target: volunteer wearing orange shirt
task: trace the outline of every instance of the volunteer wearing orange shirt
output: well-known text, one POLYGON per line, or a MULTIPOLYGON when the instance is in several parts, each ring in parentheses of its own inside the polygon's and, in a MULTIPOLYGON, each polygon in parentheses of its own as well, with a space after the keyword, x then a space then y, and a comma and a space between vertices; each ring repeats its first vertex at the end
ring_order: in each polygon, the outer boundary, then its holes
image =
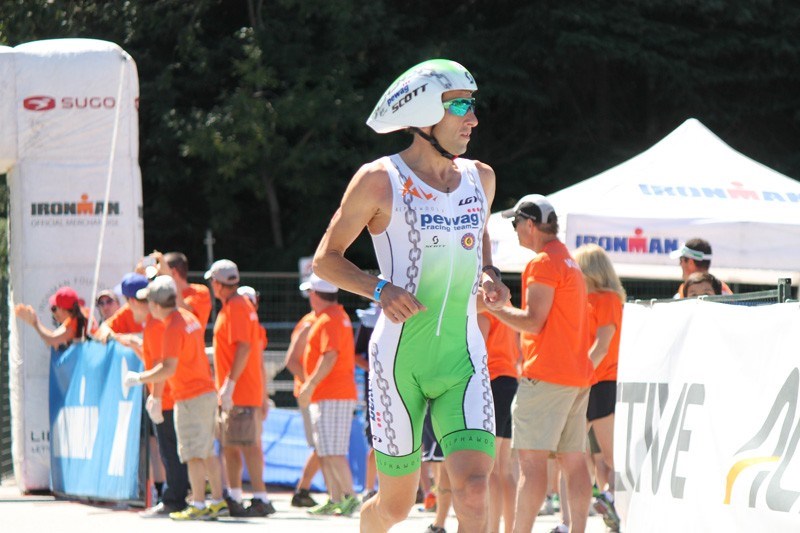
POLYGON ((55 330, 51 330, 43 325, 32 306, 20 303, 15 306, 14 311, 16 316, 33 327, 47 345, 54 348, 65 347, 69 346, 73 341, 85 339, 87 319, 82 312, 77 294, 71 287, 60 287, 49 299, 50 309, 53 317, 59 325, 55 330))
POLYGON ((264 465, 261 444, 261 429, 268 398, 265 394, 263 361, 258 316, 250 300, 237 292, 240 278, 237 265, 229 260, 223 259, 215 262, 205 274, 205 279, 210 279, 213 293, 222 303, 222 307, 217 315, 214 327, 214 361, 216 385, 219 392, 220 416, 220 438, 226 465, 229 485, 227 502, 232 516, 267 516, 276 512, 267 495, 267 490, 263 480, 264 465), (253 488, 253 497, 246 508, 243 503, 242 482, 243 465, 242 457, 247 466, 253 488))
POLYGON ((558 219, 553 207, 545 197, 540 195, 526 195, 511 209, 502 212, 503 217, 511 219, 521 245, 537 253, 522 273, 521 308, 507 306, 490 312, 521 334, 521 344, 524 361, 519 388, 512 407, 512 447, 518 450, 520 469, 514 531, 530 531, 545 498, 547 487, 547 458, 553 451, 567 480, 567 491, 573 531, 585 530, 591 496, 589 471, 585 460, 586 430, 586 411, 593 370, 592 363, 588 357, 587 306, 587 291, 578 265, 557 237, 558 219))
POLYGON ((193 284, 188 282, 188 260, 182 252, 169 252, 163 256, 160 262, 162 267, 166 266, 168 273, 175 281, 180 297, 177 303, 179 307, 186 309, 193 313, 200 322, 203 331, 205 333, 212 307, 211 295, 208 287, 202 284, 193 284))
MULTIPOLYGON (((189 487, 189 481, 186 465, 181 463, 178 453, 178 446, 174 423, 174 401, 169 384, 165 381, 147 384, 149 393, 146 403, 146 407, 152 421, 157 442, 158 455, 164 467, 165 483, 159 492, 160 500, 156 505, 138 513, 141 518, 155 518, 167 516, 171 513, 183 510, 189 487)), ((142 339, 133 334, 113 334, 114 340, 135 350, 143 361, 145 370, 151 369, 161 362, 163 342, 164 323, 151 316, 147 299, 128 298, 135 322, 144 324, 142 339)), ((151 465, 155 462, 151 457, 151 465)))
POLYGON ((160 361, 152 369, 139 373, 129 371, 124 380, 125 386, 134 386, 143 383, 157 383, 167 380, 174 402, 174 422, 177 438, 178 452, 181 462, 186 463, 192 492, 192 502, 182 511, 174 512, 169 515, 173 520, 206 520, 228 515, 227 505, 222 496, 222 481, 219 463, 215 455, 213 446, 216 415, 217 397, 209 364, 205 352, 203 335, 199 322, 193 314, 176 306, 177 290, 172 277, 163 275, 155 278, 148 286, 137 293, 137 299, 147 299, 150 312, 153 318, 164 323, 160 361), (207 477, 211 488, 211 500, 208 505, 205 501, 205 481, 207 477))
MULTIPOLYGON (((105 341, 113 333, 119 334, 136 333, 141 333, 143 330, 143 324, 135 320, 130 304, 126 302, 110 317, 101 324, 95 336, 98 340, 105 341)), ((137 291, 148 286, 148 278, 142 274, 134 273, 127 273, 123 278, 120 284, 123 296, 128 300, 135 299, 137 291)))
POLYGON ((306 377, 298 396, 298 403, 301 407, 308 406, 312 425, 316 452, 319 458, 330 497, 328 502, 310 510, 311 514, 324 515, 333 514, 349 516, 358 508, 359 502, 353 493, 353 482, 347 458, 353 414, 357 399, 355 379, 355 351, 352 325, 348 315, 337 299, 338 288, 312 274, 308 281, 310 305, 318 317, 309 332, 304 357, 304 370, 306 377))
POLYGON ((607 526, 614 531, 619 531, 620 520, 614 505, 614 482, 613 439, 617 370, 623 305, 627 295, 604 249, 595 244, 588 244, 577 248, 574 256, 582 270, 588 292, 588 299, 591 306, 592 324, 589 331, 591 341, 589 356, 595 368, 594 381, 590 392, 587 413, 587 419, 594 432, 601 450, 602 458, 605 468, 598 468, 598 485, 601 491, 594 504, 594 508, 602 515, 607 526))
MULTIPOLYGON (((313 432, 308 407, 298 407, 302 417, 306 441, 311 451, 305 463, 291 501, 292 507, 314 507, 319 504, 310 496, 310 488, 314 477, 320 468, 319 458, 314 447, 313 432)), ((294 375, 294 384, 293 393, 294 397, 298 398, 305 376, 303 365, 303 357, 307 343, 308 334, 312 325, 316 320, 316 315, 313 310, 301 318, 296 324, 290 337, 290 343, 285 356, 285 367, 294 375)), ((308 292, 311 286, 307 281, 300 285, 301 294, 308 299, 308 292)))
POLYGON ((499 531, 500 518, 503 517, 505 532, 510 533, 513 527, 516 501, 516 482, 511 457, 511 445, 512 429, 511 406, 517 391, 519 374, 518 366, 521 356, 518 333, 485 310, 478 315, 478 325, 485 340, 488 354, 488 368, 495 410, 496 441, 495 446, 495 461, 489 482, 489 519, 490 531, 499 531))

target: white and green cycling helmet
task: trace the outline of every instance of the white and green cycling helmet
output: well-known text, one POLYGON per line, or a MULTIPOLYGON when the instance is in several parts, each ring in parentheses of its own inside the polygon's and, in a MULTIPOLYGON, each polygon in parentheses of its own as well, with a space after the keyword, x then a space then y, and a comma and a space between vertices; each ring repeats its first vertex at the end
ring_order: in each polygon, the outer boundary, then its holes
POLYGON ((417 128, 435 125, 444 117, 445 109, 442 104, 441 96, 445 91, 460 90, 477 91, 477 85, 468 70, 459 63, 444 59, 432 59, 414 66, 397 78, 388 88, 378 102, 366 123, 379 134, 387 133, 408 128, 417 128))

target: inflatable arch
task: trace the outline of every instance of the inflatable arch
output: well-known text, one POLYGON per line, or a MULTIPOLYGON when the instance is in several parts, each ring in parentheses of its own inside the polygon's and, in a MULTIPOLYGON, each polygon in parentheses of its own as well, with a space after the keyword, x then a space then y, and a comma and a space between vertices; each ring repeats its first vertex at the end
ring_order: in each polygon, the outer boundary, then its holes
POLYGON ((115 43, 88 39, 58 39, 27 43, 12 48, 0 46, 0 174, 7 173, 10 195, 9 223, 10 321, 9 366, 14 470, 17 483, 22 492, 50 488, 50 445, 48 403, 50 352, 33 329, 13 318, 13 306, 23 302, 33 305, 43 322, 48 323, 50 315, 48 298, 58 287, 70 284, 89 305, 98 290, 115 286, 143 255, 143 231, 141 177, 138 161, 138 75, 133 59, 115 43))

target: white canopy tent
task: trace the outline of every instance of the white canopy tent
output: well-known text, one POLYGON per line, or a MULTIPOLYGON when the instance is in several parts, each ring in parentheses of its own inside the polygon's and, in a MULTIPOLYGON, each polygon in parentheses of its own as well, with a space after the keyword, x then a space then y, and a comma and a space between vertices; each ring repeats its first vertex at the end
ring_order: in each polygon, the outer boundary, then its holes
MULTIPOLYGON (((689 119, 650 149, 619 165, 549 196, 559 218, 560 237, 572 251, 583 243, 595 242, 607 250, 620 277, 646 279, 680 279, 680 267, 668 254, 696 236, 710 241, 713 251, 711 272, 728 283, 773 284, 781 277, 790 277, 795 285, 800 277, 800 182, 774 171, 734 150, 695 119, 689 119)), ((510 222, 495 212, 489 219, 494 264, 505 272, 521 272, 534 253, 520 246, 510 222)), ((535 191, 524 190, 519 196, 535 191)))

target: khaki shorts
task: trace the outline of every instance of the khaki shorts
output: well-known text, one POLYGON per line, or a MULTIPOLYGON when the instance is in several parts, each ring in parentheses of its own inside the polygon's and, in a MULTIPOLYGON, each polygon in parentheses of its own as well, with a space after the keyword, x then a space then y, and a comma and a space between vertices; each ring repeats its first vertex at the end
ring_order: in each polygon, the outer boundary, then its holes
POLYGON ((215 454, 213 449, 214 441, 215 425, 217 402, 217 392, 210 392, 194 398, 175 402, 174 411, 174 422, 178 445, 178 454, 181 462, 185 463, 192 459, 205 459, 215 454))
POLYGON ((561 453, 568 452, 584 452, 586 448, 586 414, 590 387, 573 387, 554 384, 538 380, 531 380, 524 377, 520 379, 517 394, 512 404, 512 448, 527 450, 543 450, 561 453))
POLYGON ((228 412, 221 411, 219 415, 219 438, 220 442, 223 447, 234 446, 244 447, 256 445, 260 447, 261 443, 261 408, 257 407, 247 407, 235 406, 228 412))

